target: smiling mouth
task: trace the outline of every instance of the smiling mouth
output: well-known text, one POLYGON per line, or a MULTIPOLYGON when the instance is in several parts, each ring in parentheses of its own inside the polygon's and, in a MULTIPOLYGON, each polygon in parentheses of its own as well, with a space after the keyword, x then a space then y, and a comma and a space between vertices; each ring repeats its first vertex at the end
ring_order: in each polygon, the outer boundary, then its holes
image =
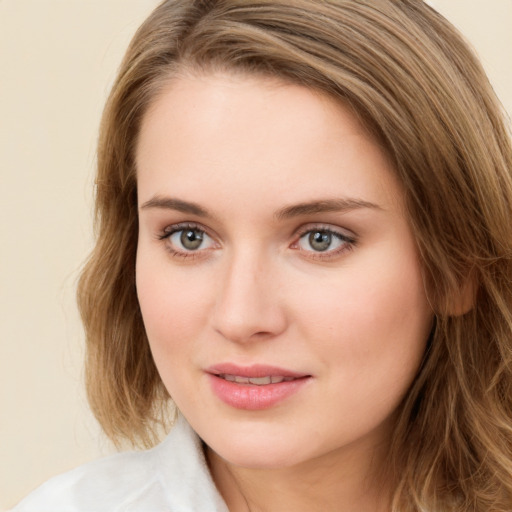
POLYGON ((225 380, 231 382, 244 385, 250 385, 263 386, 271 384, 277 384, 283 382, 289 382, 297 379, 293 377, 276 376, 254 377, 247 377, 229 374, 218 374, 216 376, 225 380))
POLYGON ((241 410, 255 411, 269 409, 299 393, 312 379, 311 375, 300 374, 282 369, 255 365, 248 368, 237 367, 229 365, 220 365, 208 372, 210 385, 213 392, 218 398, 230 407, 241 410))

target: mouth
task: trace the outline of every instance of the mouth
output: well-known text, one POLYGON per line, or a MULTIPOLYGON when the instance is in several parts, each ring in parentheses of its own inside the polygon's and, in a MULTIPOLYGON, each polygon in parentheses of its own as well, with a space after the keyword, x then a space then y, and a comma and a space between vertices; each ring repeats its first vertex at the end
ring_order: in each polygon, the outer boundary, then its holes
POLYGON ((209 376, 211 388, 214 394, 223 402, 232 408, 247 410, 259 410, 268 409, 287 400, 302 390, 308 382, 312 380, 312 375, 296 372, 281 368, 264 365, 256 365, 245 367, 232 364, 222 364, 210 368, 206 371, 209 376))
POLYGON ((234 382, 238 384, 246 385, 250 385, 263 386, 271 384, 278 384, 282 382, 290 382, 296 379, 292 377, 276 376, 252 377, 246 377, 237 375, 227 374, 217 374, 216 376, 225 380, 229 382, 234 382))
POLYGON ((206 372, 230 382, 234 382, 240 384, 261 386, 262 385, 277 384, 282 382, 286 382, 312 376, 307 374, 275 366, 260 364, 256 364, 248 366, 243 366, 231 363, 223 363, 207 368, 206 372))

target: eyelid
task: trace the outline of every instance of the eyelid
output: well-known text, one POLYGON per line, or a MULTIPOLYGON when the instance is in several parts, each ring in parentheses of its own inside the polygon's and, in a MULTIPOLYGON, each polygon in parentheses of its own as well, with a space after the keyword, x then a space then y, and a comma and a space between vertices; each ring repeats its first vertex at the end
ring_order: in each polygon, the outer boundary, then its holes
POLYGON ((332 224, 320 223, 309 223, 302 226, 295 231, 294 237, 300 238, 305 235, 305 234, 315 230, 329 232, 340 236, 345 239, 354 243, 358 240, 356 234, 349 230, 332 224))
POLYGON ((289 248, 296 250, 308 259, 326 262, 330 260, 339 258, 348 251, 353 250, 357 243, 357 238, 354 233, 344 228, 330 224, 316 223, 302 225, 294 234, 294 241, 289 248), (337 248, 330 250, 322 251, 306 250, 300 247, 300 241, 305 235, 315 231, 326 232, 338 237, 343 243, 337 248))
POLYGON ((182 230, 189 229, 194 229, 203 232, 211 238, 213 239, 217 238, 210 231, 209 229, 202 225, 196 222, 186 221, 168 225, 162 229, 160 233, 157 235, 159 239, 166 239, 174 233, 182 230))
POLYGON ((164 242, 167 250, 171 255, 173 257, 185 260, 186 259, 192 260, 200 258, 207 258, 210 251, 219 247, 216 236, 211 233, 209 229, 199 223, 187 221, 169 225, 164 228, 161 232, 157 234, 157 239, 164 242), (203 232, 206 236, 212 240, 212 246, 202 249, 192 250, 178 249, 170 240, 173 234, 188 229, 195 230, 203 232))

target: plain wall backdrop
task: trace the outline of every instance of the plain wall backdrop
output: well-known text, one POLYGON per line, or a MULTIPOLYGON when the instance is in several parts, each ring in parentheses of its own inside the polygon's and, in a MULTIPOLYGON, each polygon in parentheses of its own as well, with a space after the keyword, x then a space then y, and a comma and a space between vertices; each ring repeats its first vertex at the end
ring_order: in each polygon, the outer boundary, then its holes
MULTIPOLYGON (((0 0, 0 284, 0 511, 5 511, 31 490, 51 476, 113 451, 87 408, 82 381, 83 335, 74 300, 78 270, 92 244, 92 190, 97 132, 102 107, 126 46, 138 26, 157 4, 157 0, 0 0)), ((432 0, 432 4, 464 33, 478 53, 506 109, 512 113, 512 0, 432 0)))

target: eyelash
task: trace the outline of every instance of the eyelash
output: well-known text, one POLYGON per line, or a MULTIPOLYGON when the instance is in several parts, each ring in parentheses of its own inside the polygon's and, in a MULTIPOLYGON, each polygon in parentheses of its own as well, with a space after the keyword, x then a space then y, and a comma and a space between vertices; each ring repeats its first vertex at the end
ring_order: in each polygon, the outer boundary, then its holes
MULTIPOLYGON (((330 226, 320 225, 307 225, 295 233, 296 241, 291 244, 290 248, 307 254, 307 257, 315 260, 328 261, 337 257, 344 253, 353 249, 357 242, 356 238, 334 229, 330 226), (340 242, 340 246, 332 250, 327 249, 323 251, 305 250, 300 247, 301 240, 307 235, 313 233, 321 233, 336 239, 340 242)), ((173 225, 167 227, 158 235, 158 239, 162 241, 166 241, 166 248, 172 257, 180 259, 195 259, 207 256, 205 253, 209 248, 204 249, 192 250, 177 250, 170 241, 171 237, 175 234, 187 230, 192 230, 200 232, 206 235, 210 239, 215 240, 202 225, 194 223, 187 222, 173 225)))
POLYGON ((167 251, 174 257, 178 259, 194 259, 205 256, 204 252, 206 249, 194 251, 192 250, 178 250, 174 248, 170 241, 172 235, 187 230, 192 230, 201 232, 213 240, 213 238, 204 227, 200 226, 199 224, 187 222, 188 223, 180 223, 166 227, 158 236, 159 240, 168 242, 166 246, 167 251))
POLYGON ((340 256, 344 253, 353 249, 357 242, 356 238, 333 228, 332 226, 320 225, 307 225, 299 230, 296 235, 298 237, 297 241, 292 244, 291 248, 308 253, 308 258, 316 260, 327 261, 334 259, 340 256), (336 239, 340 242, 340 247, 333 249, 328 249, 324 251, 305 250, 300 248, 300 242, 307 234, 320 233, 328 235, 336 239))

